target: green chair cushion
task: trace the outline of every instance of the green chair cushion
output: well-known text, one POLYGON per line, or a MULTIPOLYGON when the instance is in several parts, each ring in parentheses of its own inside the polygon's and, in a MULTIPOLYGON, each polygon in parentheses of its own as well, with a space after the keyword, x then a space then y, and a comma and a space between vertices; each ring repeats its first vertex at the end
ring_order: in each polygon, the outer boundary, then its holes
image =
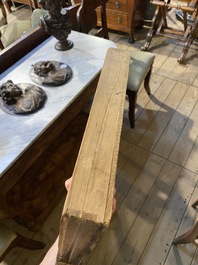
POLYGON ((154 61, 155 55, 149 52, 145 52, 137 50, 133 50, 132 52, 131 50, 131 57, 129 69, 129 75, 127 89, 131 91, 138 92, 138 91, 150 68, 154 61))
POLYGON ((31 21, 31 25, 33 29, 39 26, 40 20, 40 18, 48 12, 47 10, 41 9, 36 9, 32 12, 31 21))
POLYGON ((19 21, 15 23, 10 23, 1 27, 0 28, 1 33, 2 35, 1 40, 4 46, 5 47, 6 47, 11 44, 18 39, 26 32, 28 32, 31 28, 30 21, 28 20, 24 20, 26 21, 19 21))

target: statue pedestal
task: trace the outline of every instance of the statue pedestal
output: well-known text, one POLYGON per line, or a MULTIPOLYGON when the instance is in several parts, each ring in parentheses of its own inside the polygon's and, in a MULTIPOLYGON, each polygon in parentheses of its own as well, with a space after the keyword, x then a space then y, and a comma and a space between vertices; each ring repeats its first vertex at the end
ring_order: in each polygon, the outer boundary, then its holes
POLYGON ((73 42, 67 39, 62 39, 64 40, 59 40, 55 45, 55 49, 59 51, 63 51, 71 49, 73 46, 73 42))

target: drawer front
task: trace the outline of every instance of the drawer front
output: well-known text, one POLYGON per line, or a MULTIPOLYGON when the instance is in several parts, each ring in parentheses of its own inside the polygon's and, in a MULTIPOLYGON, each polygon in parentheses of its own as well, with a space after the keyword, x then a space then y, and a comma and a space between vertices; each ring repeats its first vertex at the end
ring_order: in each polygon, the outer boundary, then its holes
MULTIPOLYGON (((117 30, 119 31, 128 32, 128 18, 127 14, 123 13, 108 11, 108 9, 106 13, 107 17, 107 24, 109 29, 117 30)), ((101 19, 100 12, 101 11, 97 10, 98 24, 100 27, 101 25, 101 19)))
POLYGON ((127 12, 127 0, 109 0, 107 4, 106 3, 106 8, 109 9, 123 12, 127 12))

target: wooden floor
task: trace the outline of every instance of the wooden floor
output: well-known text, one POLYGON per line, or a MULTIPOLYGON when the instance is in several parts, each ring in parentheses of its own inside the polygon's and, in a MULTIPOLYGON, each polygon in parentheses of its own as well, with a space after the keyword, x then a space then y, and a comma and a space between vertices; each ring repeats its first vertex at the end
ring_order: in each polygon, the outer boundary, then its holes
MULTIPOLYGON (((126 100, 117 174, 116 188, 117 208, 110 226, 97 247, 90 257, 88 265, 198 265, 198 249, 192 244, 173 246, 172 242, 174 238, 190 229, 198 216, 198 210, 194 210, 191 205, 198 197, 198 70, 198 46, 192 45, 187 57, 186 65, 178 65, 177 60, 183 45, 177 41, 158 36, 153 39, 150 51, 156 55, 151 82, 151 88, 152 94, 150 98, 142 88, 138 96, 136 127, 132 131, 129 127, 127 112, 128 104, 126 100)), ((48 245, 44 250, 31 251, 18 249, 12 251, 1 264, 6 265, 37 265, 49 247, 55 239, 58 233, 59 221, 64 200, 64 197, 46 221, 41 232, 35 234, 16 224, 11 220, 5 222, 27 236, 42 240, 48 245)), ((129 50, 142 47, 147 31, 143 29, 135 34, 136 42, 132 45, 128 43, 127 35, 110 34, 111 39, 115 41, 119 48, 129 50)))

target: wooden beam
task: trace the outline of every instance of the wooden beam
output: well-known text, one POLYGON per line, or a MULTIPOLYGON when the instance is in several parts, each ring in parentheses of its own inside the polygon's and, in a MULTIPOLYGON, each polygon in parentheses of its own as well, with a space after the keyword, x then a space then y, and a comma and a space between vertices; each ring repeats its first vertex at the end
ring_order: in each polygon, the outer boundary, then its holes
POLYGON ((118 154, 123 117, 124 105, 128 76, 130 57, 130 51, 123 51, 113 48, 109 48, 104 63, 87 124, 75 166, 73 174, 72 184, 68 193, 63 210, 60 227, 59 244, 59 248, 57 258, 57 265, 70 264, 76 265, 85 264, 87 255, 94 247, 100 239, 102 234, 109 224, 112 216, 112 205, 113 201, 118 154))

